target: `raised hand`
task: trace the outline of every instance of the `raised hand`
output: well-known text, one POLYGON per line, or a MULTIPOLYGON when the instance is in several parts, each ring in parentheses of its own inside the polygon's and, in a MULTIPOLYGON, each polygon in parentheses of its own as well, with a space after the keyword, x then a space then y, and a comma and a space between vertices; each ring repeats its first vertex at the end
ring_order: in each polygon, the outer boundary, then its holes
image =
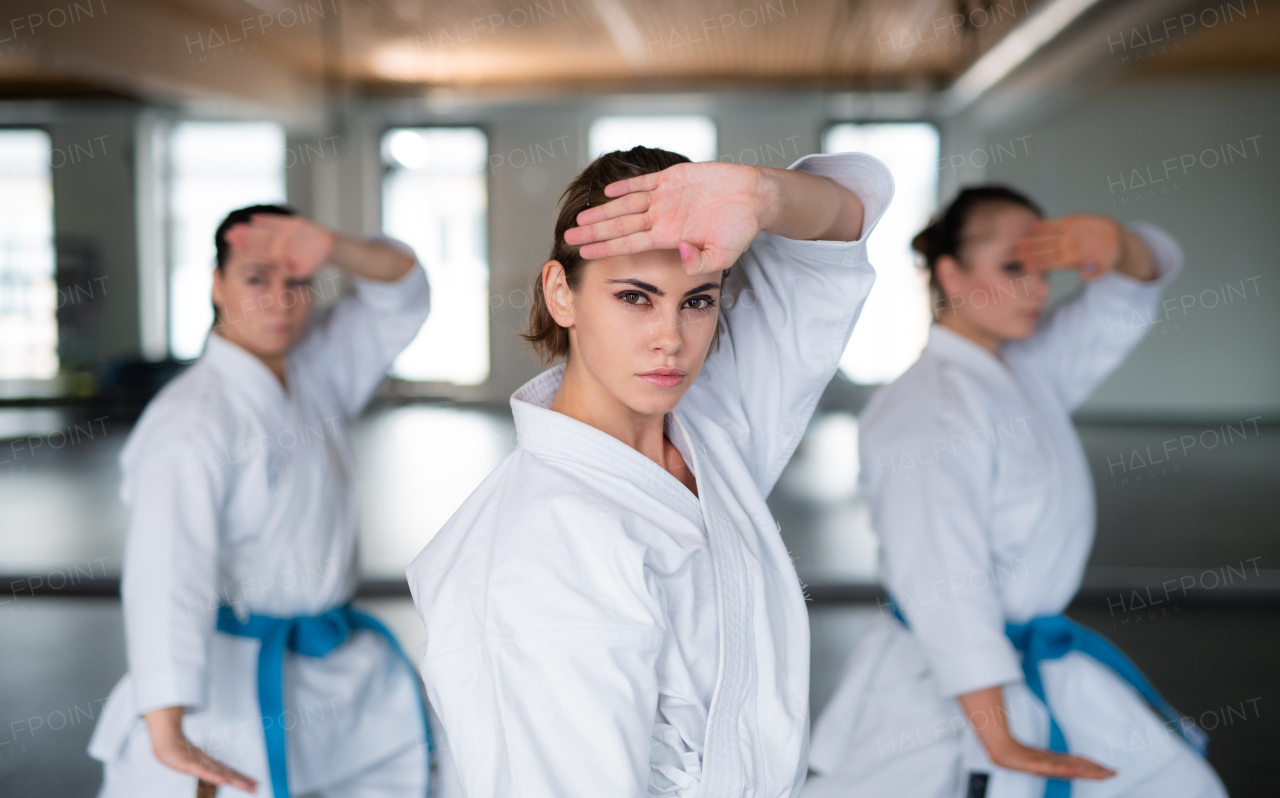
POLYGON ((248 792, 256 792, 256 781, 232 769, 213 758, 189 742, 182 729, 181 722, 184 712, 183 707, 169 707, 149 712, 144 716, 152 743, 153 752, 160 762, 171 769, 194 776, 201 781, 220 786, 226 784, 248 792))
POLYGON ((712 272, 730 267, 758 234, 769 206, 768 191, 761 171, 754 167, 714 162, 675 165, 662 171, 608 184, 603 191, 615 200, 583 211, 577 217, 578 226, 565 232, 565 242, 579 247, 582 258, 590 260, 651 250, 676 249, 688 274, 712 272))
POLYGON ((1115 221, 1106 216, 1081 214, 1036 222, 1028 233, 1018 242, 1017 257, 1032 271, 1071 268, 1078 270, 1083 280, 1095 279, 1115 269, 1121 257, 1121 229, 1115 221))
POLYGON ((291 276, 301 278, 309 277, 329 259, 335 244, 335 234, 327 228, 303 217, 268 214, 254 214, 251 224, 237 224, 227 231, 226 238, 235 252, 282 265, 291 276))
POLYGON ((1011 739, 1007 745, 987 752, 994 764, 1006 769, 1024 772, 1045 777, 1065 780, 1074 779, 1105 780, 1116 775, 1116 771, 1112 770, 1083 757, 1067 754, 1062 754, 1030 747, 1011 739))

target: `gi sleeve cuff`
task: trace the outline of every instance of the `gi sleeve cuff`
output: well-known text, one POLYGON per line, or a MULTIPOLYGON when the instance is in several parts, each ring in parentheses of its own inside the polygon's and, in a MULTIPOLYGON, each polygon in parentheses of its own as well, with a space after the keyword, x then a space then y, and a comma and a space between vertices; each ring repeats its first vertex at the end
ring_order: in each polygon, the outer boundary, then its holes
POLYGON ((993 686, 1023 681, 1020 659, 1011 645, 1002 649, 965 652, 930 658, 940 691, 946 696, 955 697, 993 686))
POLYGON ((158 709, 175 706, 182 706, 191 711, 203 710, 207 703, 207 689, 205 679, 192 673, 171 670, 146 673, 134 673, 133 678, 136 710, 139 716, 158 709))
POLYGON ((1105 281, 1110 289, 1136 294, 1146 293, 1157 294, 1178 277, 1182 269, 1184 257, 1180 246, 1171 235, 1156 225, 1144 222, 1134 222, 1126 228, 1141 239, 1151 254, 1158 277, 1154 280, 1145 281, 1114 271, 1101 278, 1099 282, 1105 281))

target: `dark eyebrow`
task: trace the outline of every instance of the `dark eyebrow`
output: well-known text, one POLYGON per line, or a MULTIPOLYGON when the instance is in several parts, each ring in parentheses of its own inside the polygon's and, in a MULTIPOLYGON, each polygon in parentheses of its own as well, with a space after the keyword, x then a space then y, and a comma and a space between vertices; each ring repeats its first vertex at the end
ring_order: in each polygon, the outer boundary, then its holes
POLYGON ((684 293, 684 297, 686 298, 694 294, 711 289, 718 289, 722 288, 722 284, 718 282, 709 282, 698 286, 684 293))
POLYGON ((617 279, 607 281, 610 283, 615 283, 628 284, 659 296, 665 296, 664 292, 655 286, 636 279, 617 279))

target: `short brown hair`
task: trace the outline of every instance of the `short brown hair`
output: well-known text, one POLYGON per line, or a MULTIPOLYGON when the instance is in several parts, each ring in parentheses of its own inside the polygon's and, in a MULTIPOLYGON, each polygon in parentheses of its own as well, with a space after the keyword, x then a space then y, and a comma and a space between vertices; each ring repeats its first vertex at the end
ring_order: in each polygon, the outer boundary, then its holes
MULTIPOLYGON (((586 262, 580 255, 578 247, 565 243, 565 231, 577 226, 576 218, 583 210, 611 201, 604 193, 604 187, 614 182, 661 171, 674 165, 691 162, 686 156, 664 150, 639 146, 627 151, 614 151, 598 157, 572 181, 561 195, 553 242, 548 259, 562 263, 569 288, 576 291, 581 284, 582 268, 586 262)), ((540 269, 533 280, 533 298, 527 331, 521 334, 534 348, 545 362, 569 355, 569 332, 556 323, 546 305, 540 269)))

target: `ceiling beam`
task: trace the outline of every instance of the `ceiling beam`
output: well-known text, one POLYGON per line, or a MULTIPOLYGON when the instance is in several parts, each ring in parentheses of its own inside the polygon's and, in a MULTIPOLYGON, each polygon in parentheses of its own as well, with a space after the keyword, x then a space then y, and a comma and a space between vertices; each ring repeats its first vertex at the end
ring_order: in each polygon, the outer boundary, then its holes
POLYGON ((976 60, 946 91, 941 100, 941 109, 945 116, 960 112, 1025 63, 1101 0, 1047 0, 976 60))
POLYGON ((21 79, 24 73, 43 73, 98 86, 112 92, 161 102, 215 104, 228 109, 243 108, 252 112, 267 109, 276 117, 311 118, 323 95, 319 81, 273 50, 282 42, 267 32, 237 30, 240 22, 191 11, 190 7, 142 0, 93 0, 94 17, 83 16, 55 29, 47 25, 30 36, 28 50, 7 57, 12 65, 8 70, 0 66, 0 79, 21 79))
MULTIPOLYGON (((1129 66, 1113 64, 1108 42, 1185 10, 1194 0, 1135 0, 1134 2, 1105 6, 1089 20, 1041 49, 1036 56, 1025 61, 1019 69, 965 105, 970 115, 980 116, 989 124, 1006 124, 1016 118, 1029 118, 1072 101, 1079 94, 1094 90, 1097 86, 1113 83, 1129 70, 1129 66)), ((943 115, 954 114, 954 106, 939 105, 943 115)), ((948 95, 944 94, 941 99, 946 103, 948 95)))
POLYGON ((592 0, 593 7, 608 31, 617 49, 629 66, 639 71, 646 71, 649 61, 644 38, 639 28, 620 0, 592 0))

